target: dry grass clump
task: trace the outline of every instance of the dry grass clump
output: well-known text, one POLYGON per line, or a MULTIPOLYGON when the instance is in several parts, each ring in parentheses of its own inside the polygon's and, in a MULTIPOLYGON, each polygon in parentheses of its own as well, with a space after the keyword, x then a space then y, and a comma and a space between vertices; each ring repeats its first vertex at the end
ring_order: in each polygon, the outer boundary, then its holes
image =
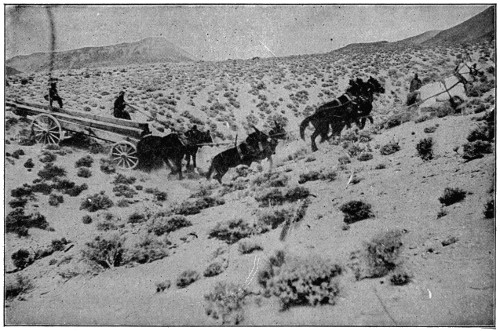
POLYGON ((205 295, 204 297, 208 304, 206 308, 206 314, 211 317, 217 320, 221 320, 223 325, 238 325, 243 321, 244 317, 243 307, 245 303, 245 297, 249 294, 246 290, 239 286, 231 283, 219 282, 210 293, 205 295))
POLYGON ((302 184, 309 181, 323 180, 327 180, 332 181, 336 179, 337 175, 337 173, 333 170, 325 169, 321 169, 323 170, 317 171, 314 170, 307 173, 300 174, 299 181, 297 183, 302 184))
POLYGON ((227 266, 226 264, 222 262, 217 261, 212 263, 205 269, 205 270, 203 274, 206 277, 213 277, 223 273, 227 266))
POLYGON ((354 200, 349 202, 345 203, 339 208, 344 214, 344 222, 349 224, 369 218, 374 217, 374 215, 371 209, 371 205, 362 201, 356 201, 354 200))
POLYGON ((257 186, 259 186, 259 190, 260 189, 264 187, 286 187, 287 184, 289 180, 288 176, 284 174, 276 172, 272 172, 274 173, 268 173, 262 174, 258 176, 254 179, 252 181, 252 185, 257 186))
POLYGON ((259 207, 265 207, 277 205, 281 205, 286 202, 294 202, 298 200, 305 199, 311 195, 309 189, 299 186, 294 187, 283 190, 276 188, 272 188, 262 191, 255 196, 256 201, 259 202, 259 207))
POLYGON ((199 273, 193 270, 186 270, 179 275, 176 281, 176 284, 178 288, 184 288, 188 286, 198 280, 200 277, 199 273))
POLYGON ((270 258, 265 268, 258 273, 258 282, 264 289, 264 295, 268 296, 273 295, 279 298, 281 302, 282 309, 287 309, 292 306, 299 305, 307 305, 314 306, 322 304, 335 304, 335 298, 339 293, 339 282, 337 276, 341 275, 342 269, 339 265, 331 262, 318 256, 310 256, 306 258, 291 257, 285 256, 284 251, 278 251, 276 255, 270 258))
POLYGON ((95 211, 108 209, 114 205, 113 201, 112 201, 103 191, 98 194, 90 195, 83 199, 80 208, 80 210, 85 209, 89 211, 90 212, 95 212, 95 211))
POLYGON ((458 188, 452 188, 446 187, 443 194, 439 199, 440 203, 446 206, 452 205, 465 199, 467 192, 458 188))
POLYGON ((259 250, 263 250, 263 249, 260 243, 256 241, 246 238, 241 240, 240 240, 238 244, 238 251, 242 254, 249 254, 255 251, 259 250))
POLYGON ((173 213, 181 215, 192 215, 200 213, 204 209, 210 208, 216 206, 223 205, 225 202, 222 198, 204 197, 196 199, 190 199, 183 201, 180 205, 173 207, 173 213))
POLYGON ((384 145, 380 148, 380 153, 383 155, 390 155, 395 153, 401 149, 401 148, 398 142, 393 141, 389 143, 384 145))
POLYGON ((80 167, 77 172, 77 176, 80 177, 84 178, 88 178, 92 176, 92 171, 91 173, 90 169, 84 167, 80 167))
POLYGON ((241 219, 235 219, 224 222, 217 223, 215 227, 209 232, 209 238, 215 238, 223 241, 228 244, 232 244, 237 242, 241 239, 251 236, 256 233, 255 226, 252 226, 240 218, 241 219))

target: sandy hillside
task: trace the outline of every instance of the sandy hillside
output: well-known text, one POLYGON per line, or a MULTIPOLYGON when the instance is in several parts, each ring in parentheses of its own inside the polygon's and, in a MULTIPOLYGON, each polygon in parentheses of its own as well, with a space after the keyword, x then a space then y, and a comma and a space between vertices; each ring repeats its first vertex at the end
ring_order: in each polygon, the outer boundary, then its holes
MULTIPOLYGON (((409 48, 369 54, 353 51, 310 56, 210 63, 164 64, 58 72, 59 90, 67 108, 108 115, 118 90, 127 90, 126 98, 149 116, 134 111, 134 120, 149 121, 157 136, 170 132, 149 118, 153 116, 179 131, 196 124, 211 131, 215 141, 226 141, 245 136, 251 123, 267 131, 272 120, 286 121, 290 139, 279 143, 271 175, 266 162, 227 172, 222 185, 190 172, 183 181, 171 176, 165 167, 151 172, 115 169, 107 163, 109 146, 101 142, 65 140, 58 146, 30 145, 28 137, 30 121, 6 112, 5 179, 6 216, 5 253, 6 288, 5 324, 96 325, 361 325, 365 326, 494 325, 495 295, 495 235, 494 202, 495 155, 494 151, 495 79, 493 44, 476 44, 469 49, 484 71, 456 113, 445 102, 425 108, 405 108, 409 82, 415 70, 426 84, 449 76, 461 51, 450 47, 409 48), (298 124, 319 105, 342 94, 350 77, 379 78, 387 91, 374 101, 374 123, 361 130, 344 130, 340 140, 319 145, 319 151, 311 153, 308 129, 306 142, 298 139, 298 124), (283 239, 279 237, 290 221, 292 225, 283 239)), ((42 73, 11 78, 5 97, 43 104, 47 77, 42 73)), ((224 149, 204 147, 198 155, 199 173, 205 173, 213 156, 224 149)))

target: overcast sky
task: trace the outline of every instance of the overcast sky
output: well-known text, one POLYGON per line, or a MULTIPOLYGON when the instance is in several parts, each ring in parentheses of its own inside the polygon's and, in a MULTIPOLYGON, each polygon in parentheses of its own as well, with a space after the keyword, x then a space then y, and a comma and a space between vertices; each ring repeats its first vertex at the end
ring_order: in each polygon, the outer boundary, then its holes
MULTIPOLYGON (((170 6, 148 5, 131 6, 117 5, 81 5, 75 6, 62 5, 52 8, 56 38, 56 51, 137 41, 149 37, 163 37, 201 60, 222 60, 226 59, 296 55, 328 52, 351 43, 387 40, 394 41, 406 38, 431 30, 443 30, 460 23, 485 10, 488 5, 294 5, 240 5, 170 6)), ((5 44, 7 60, 16 55, 25 55, 37 52, 46 52, 50 50, 50 24, 45 6, 6 6, 5 44)))

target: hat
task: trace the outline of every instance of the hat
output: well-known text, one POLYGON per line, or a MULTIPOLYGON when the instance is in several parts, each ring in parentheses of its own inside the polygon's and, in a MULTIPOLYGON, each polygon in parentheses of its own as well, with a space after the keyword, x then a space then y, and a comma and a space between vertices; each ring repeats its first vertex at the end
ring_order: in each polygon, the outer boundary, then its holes
POLYGON ((126 93, 123 91, 121 91, 120 90, 119 95, 123 95, 126 93))

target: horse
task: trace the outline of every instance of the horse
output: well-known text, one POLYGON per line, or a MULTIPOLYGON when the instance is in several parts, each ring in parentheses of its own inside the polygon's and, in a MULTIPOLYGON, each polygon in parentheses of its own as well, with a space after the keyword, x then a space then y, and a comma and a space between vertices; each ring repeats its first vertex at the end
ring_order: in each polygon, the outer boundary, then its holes
POLYGON ((208 141, 207 135, 210 136, 209 131, 188 142, 180 134, 172 133, 163 137, 150 135, 142 138, 137 145, 137 153, 139 161, 139 165, 145 166, 149 166, 153 163, 155 159, 161 159, 171 170, 173 174, 178 173, 180 179, 182 179, 182 161, 185 156, 188 157, 194 154, 193 162, 195 165, 196 152, 198 148, 197 144, 208 141))
POLYGON ((213 143, 213 141, 209 129, 205 132, 201 131, 195 131, 187 137, 188 141, 186 148, 186 159, 187 163, 186 168, 189 170, 191 158, 193 162, 193 167, 195 170, 197 166, 196 163, 196 155, 199 148, 199 144, 209 144, 213 143))
POLYGON ((214 171, 217 173, 213 177, 222 185, 222 178, 230 168, 233 168, 239 165, 244 165, 249 166, 254 162, 260 162, 265 158, 269 159, 271 168, 272 168, 272 156, 275 152, 278 143, 278 139, 285 139, 286 135, 284 128, 275 122, 275 127, 270 131, 268 135, 262 132, 253 125, 254 132, 248 136, 246 140, 240 144, 234 147, 217 154, 212 160, 212 162, 206 176, 209 181, 214 171))
POLYGON ((475 81, 479 71, 474 63, 465 61, 458 64, 454 70, 453 75, 445 78, 440 81, 429 83, 424 85, 417 91, 415 96, 413 96, 414 100, 411 100, 410 104, 419 103, 419 107, 429 107, 439 102, 450 101, 452 106, 456 106, 459 101, 467 98, 468 87, 475 81))
POLYGON ((315 140, 317 136, 321 136, 321 142, 340 134, 345 125, 349 126, 354 122, 359 128, 364 128, 367 117, 373 124, 373 118, 369 115, 372 109, 373 95, 379 93, 385 93, 383 86, 374 78, 370 76, 369 80, 366 83, 359 79, 357 83, 351 80, 348 88, 344 94, 340 97, 319 107, 314 114, 304 119, 300 125, 300 136, 305 141, 304 130, 310 122, 315 129, 311 137, 311 147, 313 152, 318 150, 315 140), (327 136, 332 126, 333 135, 327 136))

